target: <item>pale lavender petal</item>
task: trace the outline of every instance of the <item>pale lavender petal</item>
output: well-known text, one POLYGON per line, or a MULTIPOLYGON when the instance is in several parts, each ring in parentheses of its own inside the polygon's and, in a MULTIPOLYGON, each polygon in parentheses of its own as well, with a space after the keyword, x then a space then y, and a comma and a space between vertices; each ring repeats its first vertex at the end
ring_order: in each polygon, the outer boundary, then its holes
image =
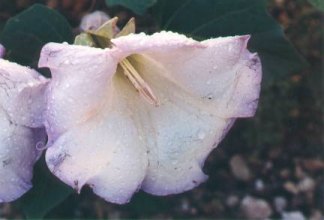
POLYGON ((132 58, 137 57, 133 62, 136 68, 160 99, 161 103, 159 107, 150 109, 148 114, 150 119, 151 128, 146 130, 148 137, 153 137, 148 146, 150 152, 148 172, 142 188, 151 194, 164 195, 182 192, 192 188, 205 180, 205 176, 201 170, 205 159, 212 149, 216 147, 232 125, 235 119, 239 117, 251 117, 255 112, 260 91, 261 71, 260 60, 256 54, 251 54, 246 47, 249 36, 241 36, 211 39, 200 43, 184 36, 169 32, 164 32, 149 36, 142 34, 122 37, 112 40, 116 48, 116 55, 122 59, 126 57, 132 58), (133 54, 141 54, 141 57, 133 54), (155 136, 150 133, 154 132, 155 136))
POLYGON ((22 125, 29 127, 38 127, 42 126, 43 122, 43 116, 42 112, 45 110, 45 106, 44 93, 48 80, 47 80, 34 70, 30 69, 31 68, 21 66, 15 63, 0 59, 0 98, 2 107, 10 117, 13 122, 22 125))
POLYGON ((145 180, 142 185, 142 189, 149 193, 157 195, 165 195, 179 193, 189 190, 195 187, 206 180, 207 176, 203 173, 202 169, 205 160, 209 153, 217 146, 233 123, 233 119, 226 119, 219 117, 211 107, 203 100, 192 95, 164 76, 165 70, 160 64, 144 56, 137 55, 129 58, 133 65, 143 76, 145 80, 159 98, 160 106, 156 107, 148 104, 140 98, 137 98, 137 107, 133 111, 134 118, 142 122, 138 126, 143 131, 148 151, 149 164, 145 180))
POLYGON ((97 113, 105 102, 107 95, 107 90, 110 86, 112 77, 116 70, 117 63, 106 50, 81 46, 53 43, 49 43, 43 47, 39 62, 39 67, 46 67, 50 68, 52 75, 52 79, 49 85, 47 94, 47 104, 46 119, 45 123, 49 137, 50 142, 58 137, 62 133, 68 129, 87 120, 97 113))
POLYGON ((234 117, 251 117, 255 112, 260 91, 261 73, 261 66, 260 61, 257 55, 250 53, 247 49, 247 43, 250 36, 239 36, 219 38, 212 39, 201 42, 195 41, 182 35, 170 32, 161 32, 151 36, 143 34, 135 35, 135 34, 111 40, 118 49, 118 56, 122 59, 132 54, 142 54, 154 60, 165 68, 164 75, 189 92, 205 100, 212 105, 221 117, 227 118, 234 117))
POLYGON ((127 203, 134 192, 138 190, 145 176, 147 165, 146 149, 139 137, 139 132, 133 120, 131 109, 132 97, 138 97, 132 90, 128 94, 121 89, 123 85, 115 74, 117 66, 117 60, 110 55, 109 50, 104 50, 70 45, 48 44, 42 51, 40 62, 40 66, 49 67, 53 75, 53 79, 50 84, 47 92, 48 102, 48 109, 46 113, 47 131, 51 134, 49 148, 46 153, 46 161, 51 171, 64 182, 79 191, 85 183, 93 188, 94 192, 108 201, 116 203, 127 203))
POLYGON ((27 191, 32 187, 31 183, 33 167, 41 152, 36 149, 36 145, 40 143, 45 144, 46 135, 44 129, 40 128, 42 125, 42 112, 45 105, 43 97, 44 89, 46 85, 46 80, 39 76, 37 72, 26 67, 0 59, 0 176, 0 202, 7 202, 15 200, 27 191))

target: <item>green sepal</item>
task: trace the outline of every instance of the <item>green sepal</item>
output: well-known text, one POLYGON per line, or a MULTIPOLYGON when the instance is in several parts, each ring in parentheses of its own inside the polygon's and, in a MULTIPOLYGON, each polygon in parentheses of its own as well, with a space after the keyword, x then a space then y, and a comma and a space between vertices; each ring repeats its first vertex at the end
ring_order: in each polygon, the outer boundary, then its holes
POLYGON ((95 42, 94 44, 92 37, 87 33, 82 33, 78 35, 75 38, 74 43, 75 45, 79 45, 93 47, 95 46, 95 42))
POLYGON ((135 33, 136 29, 135 20, 134 18, 131 18, 123 28, 118 34, 116 34, 114 38, 115 38, 119 37, 124 36, 135 33))
POLYGON ((94 44, 94 47, 103 48, 110 48, 112 46, 111 39, 105 36, 98 34, 97 33, 92 31, 88 31, 87 33, 90 37, 92 40, 94 44))
POLYGON ((128 35, 134 33, 136 28, 135 23, 135 19, 131 18, 124 27, 118 34, 115 34, 117 26, 116 26, 118 19, 117 17, 114 17, 100 26, 97 30, 93 31, 87 31, 78 35, 75 39, 74 44, 76 45, 80 45, 93 47, 104 48, 108 48, 112 47, 111 39, 119 37, 128 35))
POLYGON ((111 39, 115 37, 115 34, 117 26, 118 17, 114 17, 106 22, 102 25, 96 30, 91 33, 93 33, 101 37, 105 37, 109 39, 111 39))

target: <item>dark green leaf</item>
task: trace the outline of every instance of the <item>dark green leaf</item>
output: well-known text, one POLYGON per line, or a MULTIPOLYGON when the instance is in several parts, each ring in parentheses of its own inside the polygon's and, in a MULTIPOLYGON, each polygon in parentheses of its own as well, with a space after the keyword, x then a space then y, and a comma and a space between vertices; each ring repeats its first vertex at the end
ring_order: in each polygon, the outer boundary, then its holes
POLYGON ((310 3, 319 9, 323 11, 324 11, 324 0, 308 0, 310 3))
POLYGON ((37 62, 39 57, 39 53, 43 45, 49 42, 65 42, 73 43, 73 38, 72 31, 65 18, 55 11, 42 5, 36 4, 12 18, 8 20, 1 34, 0 39, 1 43, 5 46, 8 52, 8 59, 24 65, 37 66, 37 62))
POLYGON ((48 169, 46 165, 44 157, 43 156, 37 164, 34 171, 33 188, 24 195, 18 202, 25 214, 28 219, 39 218, 43 218, 46 214, 50 210, 63 201, 73 192, 72 188, 71 188, 64 184, 54 177, 48 169))
POLYGON ((250 50, 258 52, 261 58, 263 67, 264 78, 267 83, 275 78, 284 76, 302 67, 306 63, 298 54, 285 37, 280 27, 267 13, 265 9, 265 2, 261 0, 212 0, 160 0, 153 11, 163 28, 192 36, 199 39, 204 39, 222 36, 228 36, 250 34, 252 35, 249 45, 250 50))
POLYGON ((158 0, 107 0, 105 1, 108 6, 113 6, 118 5, 123 6, 133 11, 134 13, 139 14, 141 15, 145 13, 148 8, 153 6, 157 1, 158 0))

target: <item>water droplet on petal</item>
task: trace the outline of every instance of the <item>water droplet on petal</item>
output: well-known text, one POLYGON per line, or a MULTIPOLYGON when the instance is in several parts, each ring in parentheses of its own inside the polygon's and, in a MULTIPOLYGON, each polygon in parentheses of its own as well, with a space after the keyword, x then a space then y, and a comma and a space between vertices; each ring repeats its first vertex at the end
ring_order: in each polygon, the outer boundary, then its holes
POLYGON ((47 148, 46 144, 44 142, 40 141, 36 143, 36 146, 35 146, 38 151, 41 151, 47 148))
POLYGON ((231 52, 233 48, 231 44, 228 46, 228 51, 231 52))
POLYGON ((28 82, 27 85, 31 87, 35 84, 32 82, 28 82))
POLYGON ((199 131, 198 134, 198 139, 203 140, 205 138, 206 134, 204 131, 199 131))

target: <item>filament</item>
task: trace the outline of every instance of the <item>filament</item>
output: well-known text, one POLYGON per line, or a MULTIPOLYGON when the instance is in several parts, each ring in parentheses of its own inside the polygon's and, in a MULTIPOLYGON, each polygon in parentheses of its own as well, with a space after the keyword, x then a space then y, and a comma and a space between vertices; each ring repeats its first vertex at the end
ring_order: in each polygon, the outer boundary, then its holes
POLYGON ((159 100, 158 99, 155 95, 150 87, 144 80, 140 75, 129 61, 126 58, 119 63, 124 71, 124 73, 128 78, 144 99, 151 104, 155 106, 159 106, 160 104, 159 100))

